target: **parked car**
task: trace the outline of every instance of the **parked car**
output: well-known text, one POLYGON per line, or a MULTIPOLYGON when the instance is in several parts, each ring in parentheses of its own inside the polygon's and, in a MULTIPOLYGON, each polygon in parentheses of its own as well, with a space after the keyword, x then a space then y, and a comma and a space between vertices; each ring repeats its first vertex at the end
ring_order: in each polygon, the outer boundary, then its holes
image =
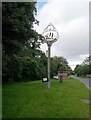
POLYGON ((53 76, 54 79, 58 79, 58 76, 53 76))

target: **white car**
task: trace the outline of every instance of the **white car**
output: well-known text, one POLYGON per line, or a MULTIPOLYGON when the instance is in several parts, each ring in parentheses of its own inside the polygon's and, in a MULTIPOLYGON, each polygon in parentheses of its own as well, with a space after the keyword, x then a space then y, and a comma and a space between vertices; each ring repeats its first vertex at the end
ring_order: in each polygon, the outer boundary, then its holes
POLYGON ((58 79, 58 76, 53 76, 54 79, 58 79))

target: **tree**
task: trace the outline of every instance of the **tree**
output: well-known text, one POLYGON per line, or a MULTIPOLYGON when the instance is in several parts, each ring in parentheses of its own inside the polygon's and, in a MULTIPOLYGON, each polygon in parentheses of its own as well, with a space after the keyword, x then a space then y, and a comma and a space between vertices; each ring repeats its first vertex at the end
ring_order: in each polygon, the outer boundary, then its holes
POLYGON ((30 40, 32 42, 31 38, 35 35, 32 33, 36 33, 30 28, 33 28, 33 23, 36 21, 34 17, 34 13, 36 13, 35 2, 31 2, 27 3, 26 1, 26 3, 22 2, 18 3, 20 2, 6 2, 2 4, 2 17, 3 15, 2 20, 2 35, 3 51, 4 49, 5 53, 10 54, 17 54, 19 50, 20 50, 22 45, 25 45, 26 42, 30 40))
POLYGON ((67 75, 70 75, 72 71, 69 65, 68 66, 68 61, 63 57, 58 57, 56 56, 52 58, 51 61, 51 76, 57 75, 59 70, 61 73, 65 71, 69 74, 67 75))
POLYGON ((74 70, 75 71, 75 75, 76 74, 79 76, 86 76, 87 74, 91 74, 91 63, 90 65, 91 61, 91 56, 90 56, 86 58, 85 59, 82 63, 81 65, 77 65, 74 70))
POLYGON ((85 59, 82 64, 85 65, 90 65, 91 63, 91 54, 89 57, 85 58, 85 59))
MULTIPOLYGON (((3 53, 2 57, 3 61, 3 70, 2 68, 3 74, 3 80, 6 81, 13 80, 17 81, 21 78, 23 78, 23 74, 22 74, 25 68, 24 69, 23 65, 28 66, 27 71, 27 75, 30 69, 28 68, 34 64, 36 67, 36 61, 35 59, 33 63, 34 56, 35 57, 37 55, 39 50, 36 49, 39 48, 40 44, 40 42, 38 42, 39 38, 40 40, 42 36, 35 31, 33 29, 33 25, 34 23, 38 23, 39 22, 35 19, 34 14, 36 14, 36 6, 35 8, 36 3, 34 2, 3 2, 2 7, 2 39, 3 53), (26 59, 29 58, 29 60, 26 59), (29 63, 29 67, 28 65, 29 63), (27 62, 24 62, 25 61, 27 62)), ((35 69, 39 67, 34 68, 35 69)), ((31 73, 32 75, 32 70, 31 73)))

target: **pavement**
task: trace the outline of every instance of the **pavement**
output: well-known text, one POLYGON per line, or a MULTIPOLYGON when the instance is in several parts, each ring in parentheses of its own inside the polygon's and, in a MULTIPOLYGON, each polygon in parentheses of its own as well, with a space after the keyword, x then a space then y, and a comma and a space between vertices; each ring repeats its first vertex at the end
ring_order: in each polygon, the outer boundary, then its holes
POLYGON ((91 90, 91 78, 81 78, 74 75, 71 75, 71 77, 82 82, 82 83, 86 85, 87 88, 91 90))

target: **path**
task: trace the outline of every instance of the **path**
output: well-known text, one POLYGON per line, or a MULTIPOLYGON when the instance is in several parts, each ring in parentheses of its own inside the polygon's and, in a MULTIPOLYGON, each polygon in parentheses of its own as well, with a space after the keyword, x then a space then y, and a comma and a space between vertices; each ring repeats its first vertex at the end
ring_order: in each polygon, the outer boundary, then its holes
POLYGON ((89 88, 91 91, 91 78, 81 78, 74 75, 71 75, 71 77, 75 79, 80 81, 86 85, 88 89, 89 88))

